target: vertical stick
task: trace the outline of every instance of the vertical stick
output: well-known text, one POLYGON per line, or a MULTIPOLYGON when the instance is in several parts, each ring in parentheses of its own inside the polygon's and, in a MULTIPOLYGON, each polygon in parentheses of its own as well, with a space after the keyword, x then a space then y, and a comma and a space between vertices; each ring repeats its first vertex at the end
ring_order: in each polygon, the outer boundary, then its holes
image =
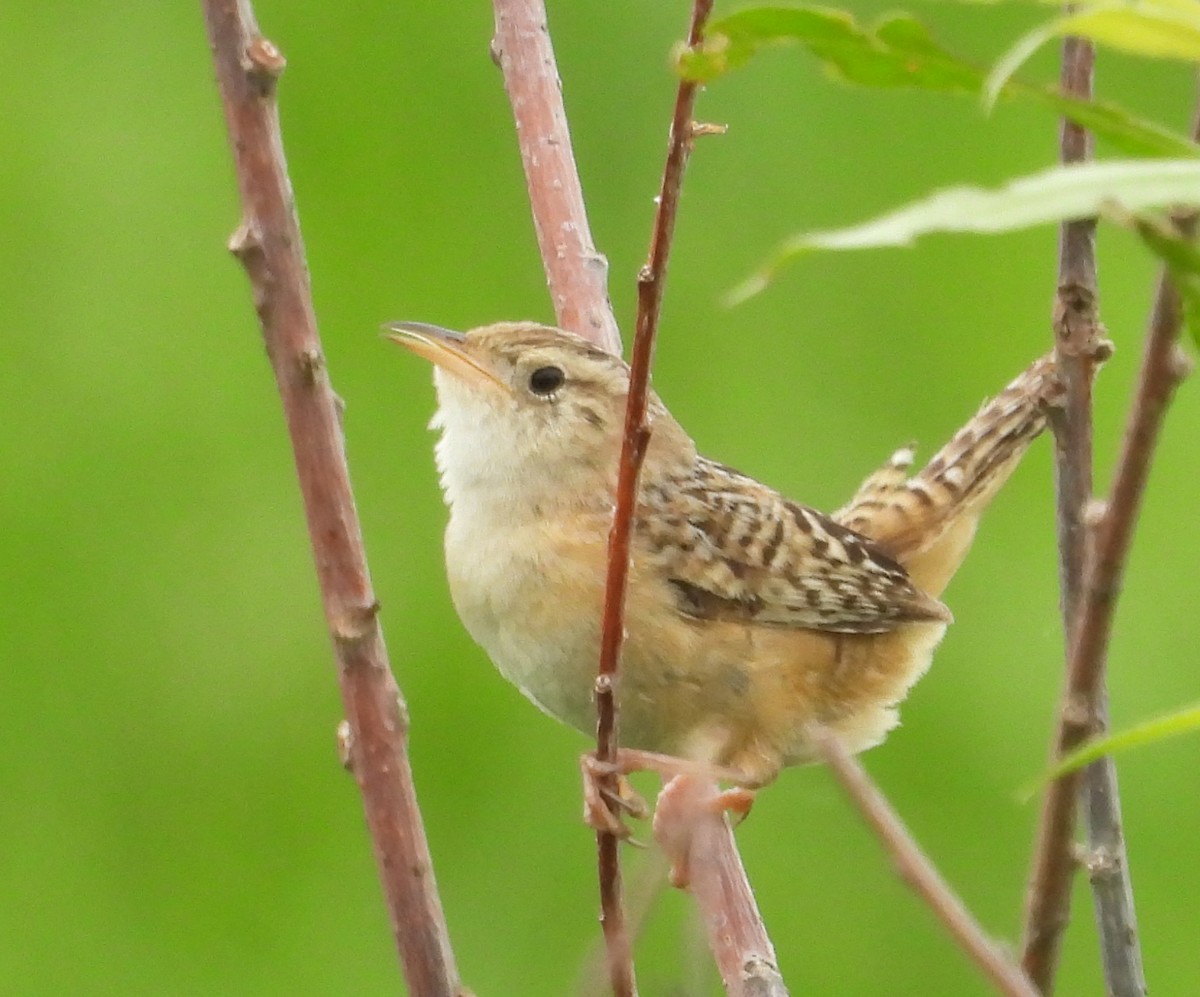
MULTIPOLYGON (((1057 526, 1062 619, 1068 661, 1072 652, 1074 626, 1086 560, 1087 528, 1084 517, 1092 495, 1092 386, 1099 333, 1095 255, 1095 218, 1066 221, 1060 229, 1058 284, 1053 320, 1057 369, 1065 387, 1065 403, 1060 417, 1054 422, 1057 526)), ((1062 939, 1070 916, 1071 885, 1075 867, 1073 847, 1077 792, 1083 775, 1076 773, 1055 783, 1045 795, 1028 892, 1022 958, 1024 968, 1044 994, 1052 991, 1062 939)), ((1062 89, 1072 96, 1089 98, 1092 91, 1094 47, 1084 39, 1066 38, 1062 50, 1062 89)), ((1091 134, 1066 118, 1061 122, 1060 153, 1063 164, 1084 162, 1092 156, 1091 134)), ((1074 700, 1068 680, 1059 727, 1067 712, 1087 709, 1088 704, 1074 700)), ((1055 757, 1065 749, 1059 733, 1052 750, 1055 757)))
MULTIPOLYGON (((632 526, 637 503, 638 480, 652 430, 647 418, 650 369, 682 180, 692 142, 692 120, 697 84, 683 80, 679 85, 668 141, 668 150, 647 261, 638 277, 638 307, 612 528, 610 532, 599 664, 595 690, 597 712, 596 757, 601 763, 615 763, 618 745, 618 716, 616 692, 621 649, 624 638, 624 608, 628 574, 632 526)), ((603 922, 608 936, 614 994, 633 993, 632 966, 621 906, 621 885, 617 836, 608 830, 597 830, 598 870, 603 922), (618 971, 628 964, 629 972, 618 971)), ((695 0, 688 37, 688 45, 699 44, 714 0, 695 0)), ((609 790, 616 791, 615 776, 611 776, 609 790)))
MULTIPOLYGON (((512 105, 540 245, 559 324, 618 354, 620 346, 596 254, 588 237, 579 253, 566 244, 565 255, 547 234, 588 232, 581 195, 560 196, 561 191, 579 190, 544 7, 540 0, 494 0, 497 32, 492 46, 512 105), (585 316, 608 312, 607 320, 597 323, 585 316), (580 279, 579 269, 591 270, 588 279, 580 279)), ((695 834, 710 861, 695 865, 692 890, 709 929, 709 940, 731 993, 753 992, 780 997, 786 993, 773 965, 774 956, 726 819, 710 810, 695 834), (744 926, 732 936, 721 925, 744 926), (755 952, 753 966, 740 958, 755 952)), ((696 88, 686 83, 677 96, 659 210, 656 214, 649 261, 639 277, 639 331, 656 324, 682 173, 693 136, 691 117, 696 88)), ((610 976, 627 994, 634 983, 627 936, 619 904, 620 886, 616 839, 604 835, 598 842, 598 866, 607 899, 602 901, 610 976)), ((598 739, 616 747, 616 713, 605 719, 606 702, 615 708, 613 676, 597 675, 598 739)), ((626 477, 618 492, 632 496, 637 486, 629 471, 646 439, 641 418, 628 423, 621 468, 626 477)), ((654 339, 643 334, 634 343, 634 367, 644 372, 634 375, 630 399, 636 406, 635 390, 644 393, 654 339)), ((702 0, 694 9, 689 39, 698 44, 712 0, 702 0)), ((609 573, 628 570, 627 541, 624 556, 609 557, 609 573)), ((606 625, 610 654, 614 654, 623 628, 606 625)), ((624 603, 606 597, 606 610, 624 603)))
POLYGON ((279 127, 274 88, 286 62, 277 48, 259 33, 249 0, 203 0, 204 12, 234 157, 244 216, 229 246, 247 270, 290 433, 327 622, 348 722, 342 741, 343 756, 358 781, 393 930, 410 992, 416 997, 458 997, 463 993, 437 892, 407 755, 408 718, 402 697, 389 668, 349 480, 339 416, 316 327, 299 224, 295 213, 279 127))
MULTIPOLYGON (((1099 506, 1091 501, 1091 382, 1095 361, 1104 352, 1095 305, 1094 222, 1071 222, 1063 227, 1056 334, 1059 363, 1067 389, 1067 406, 1056 432, 1060 559, 1064 629, 1067 636, 1067 674, 1054 748, 1056 758, 1108 729, 1104 672, 1115 603, 1140 501, 1165 407, 1184 372, 1178 363, 1175 341, 1181 325, 1178 304, 1165 269, 1160 280, 1140 375, 1109 503, 1099 506)), ((1080 796, 1087 841, 1082 859, 1089 872, 1108 994, 1118 997, 1141 997, 1146 991, 1120 809, 1116 770, 1112 759, 1107 757, 1053 782, 1045 794, 1027 906, 1023 964, 1045 994, 1052 991, 1061 941, 1069 916, 1070 892, 1075 865, 1074 828, 1076 799, 1080 796)), ((1093 47, 1079 39, 1066 39, 1063 52, 1063 89, 1079 96, 1090 97, 1093 47)), ((1090 141, 1080 128, 1063 124, 1063 162, 1074 162, 1090 157, 1090 141)))
POLYGON ((574 161, 564 103, 544 6, 541 0, 494 0, 495 30, 491 53, 502 71, 515 122, 537 239, 559 327, 575 332, 616 355, 621 353, 621 338, 607 295, 608 263, 592 243, 580 180, 574 161))

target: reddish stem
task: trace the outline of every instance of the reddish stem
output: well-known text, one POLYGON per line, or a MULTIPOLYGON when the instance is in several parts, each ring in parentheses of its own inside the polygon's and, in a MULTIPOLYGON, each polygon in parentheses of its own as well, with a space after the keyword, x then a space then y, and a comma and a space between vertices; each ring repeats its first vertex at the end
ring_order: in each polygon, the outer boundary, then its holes
POLYGON ((341 739, 343 756, 358 781, 385 896, 410 993, 417 997, 455 997, 465 993, 460 983, 436 886, 407 756, 408 715, 389 667, 349 480, 338 409, 317 332, 299 224, 295 213, 278 122, 275 87, 286 61, 277 48, 259 33, 249 0, 204 0, 204 12, 234 157, 244 216, 229 245, 247 271, 290 433, 326 617, 349 727, 341 739))
MULTIPOLYGON (((597 712, 597 758, 603 762, 615 762, 618 744, 618 715, 616 691, 624 632, 624 610, 630 554, 630 539, 637 502, 638 480, 651 433, 646 414, 650 372, 672 237, 685 168, 692 142, 692 114, 698 85, 683 80, 678 87, 648 258, 639 275, 637 319, 615 499, 615 511, 609 538, 600 656, 595 692, 597 712)), ((622 910, 618 837, 607 830, 596 831, 602 918, 609 945, 614 994, 632 993, 634 985, 622 910)), ((713 0, 695 0, 687 42, 692 47, 700 43, 713 0)), ((617 792, 615 775, 607 780, 609 792, 617 792)))
MULTIPOLYGON (((1100 330, 1096 297, 1095 218, 1064 222, 1060 234, 1058 285, 1054 315, 1056 366, 1065 388, 1064 408, 1054 423, 1056 450, 1057 519, 1062 620, 1069 658, 1085 566, 1087 533, 1084 511, 1092 497, 1092 388, 1100 330)), ((1052 990, 1062 939, 1070 916, 1071 886, 1076 866, 1072 852, 1077 796, 1082 776, 1077 773, 1053 785, 1044 798, 1027 898, 1022 961, 1025 969, 1044 994, 1052 990)), ((1091 96, 1095 48, 1083 38, 1066 38, 1063 44, 1061 85, 1064 93, 1085 99, 1091 96)), ((1064 164, 1084 162, 1092 157, 1091 133, 1066 118, 1061 122, 1060 157, 1064 164)), ((1057 733, 1054 750, 1056 755, 1065 746, 1057 733)))

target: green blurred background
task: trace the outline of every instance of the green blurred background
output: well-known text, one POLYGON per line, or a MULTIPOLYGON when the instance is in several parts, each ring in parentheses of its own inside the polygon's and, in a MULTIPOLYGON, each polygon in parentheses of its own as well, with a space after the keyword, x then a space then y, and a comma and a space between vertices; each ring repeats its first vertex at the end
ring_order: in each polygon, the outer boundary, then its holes
MULTIPOLYGON (((223 248, 240 212, 198 4, 6 3, 0 11, 0 359, 0 537, 0 992, 7 994, 388 994, 402 989, 354 786, 336 762, 334 731, 341 714, 286 437, 243 274, 223 248)), ((261 25, 290 59, 281 90, 285 136, 329 365, 346 410, 349 455, 394 667, 412 708, 412 755, 436 870, 464 978, 483 996, 565 994, 597 932, 592 840, 580 823, 576 757, 587 742, 537 713, 497 676, 454 619, 440 561, 443 510, 431 457, 429 370, 379 341, 380 322, 404 317, 463 327, 503 318, 551 319, 506 102, 488 52, 490 4, 302 3, 259 2, 261 25)), ((929 239, 914 250, 811 259, 753 302, 728 312, 716 300, 789 231, 857 220, 941 184, 997 181, 1053 162, 1056 124, 1042 112, 1007 106, 986 120, 971 100, 845 90, 798 52, 776 51, 700 96, 699 114, 731 129, 697 148, 685 190, 655 384, 704 449, 821 508, 835 507, 894 446, 918 438, 928 452, 1048 343, 1056 235, 1050 228, 999 239, 929 239)), ((1060 681, 1050 450, 1040 443, 996 505, 948 598, 958 620, 888 743, 865 760, 922 842, 992 932, 1016 937, 1036 810, 1014 794, 1043 765, 1060 681)), ((984 994, 984 986, 905 887, 822 769, 787 771, 737 834, 793 992, 829 994, 984 994)), ((673 88, 665 56, 687 20, 684 2, 554 3, 552 24, 596 241, 612 262, 612 298, 624 328, 632 327, 634 274, 644 255, 673 88)), ((1192 467, 1200 403, 1189 385, 1172 411, 1132 560, 1112 651, 1112 715, 1120 726, 1196 699, 1194 565, 1200 557, 1192 467)), ((1148 974, 1157 995, 1196 993, 1200 741, 1192 737, 1122 757, 1122 789, 1148 974)), ((1120 352, 1102 376, 1097 412, 1100 481, 1107 481, 1139 349, 1154 268, 1128 237, 1105 232, 1101 247, 1104 317, 1120 352)), ((687 935, 687 898, 665 896, 638 951, 643 993, 716 992, 687 935)), ((1183 129, 1192 92, 1187 71, 1103 56, 1101 92, 1183 129)), ((951 46, 991 60, 1038 11, 917 7, 951 46)), ((1101 993, 1088 891, 1080 879, 1059 992, 1101 993)), ((1031 72, 1055 72, 1050 53, 1031 72)))

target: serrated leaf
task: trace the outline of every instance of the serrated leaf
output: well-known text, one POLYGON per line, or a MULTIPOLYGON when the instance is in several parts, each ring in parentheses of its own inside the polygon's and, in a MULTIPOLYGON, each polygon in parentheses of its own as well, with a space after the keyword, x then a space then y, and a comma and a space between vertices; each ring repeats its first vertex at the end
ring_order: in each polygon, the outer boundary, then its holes
MULTIPOLYGON (((701 45, 693 49, 683 48, 675 54, 676 68, 684 77, 706 83, 749 62, 762 49, 787 45, 801 46, 819 59, 832 77, 857 86, 918 89, 935 92, 981 95, 987 74, 984 68, 956 56, 940 46, 921 22, 907 15, 890 15, 868 29, 844 11, 811 6, 750 8, 712 22, 701 45)), ((1200 156, 1200 148, 1186 138, 1160 126, 1139 119, 1115 105, 1095 103, 1064 95, 1058 89, 1010 81, 999 90, 1002 97, 1031 101, 1076 121, 1127 155, 1175 157, 1200 156)))
POLYGON ((1064 757, 1036 781, 1022 788, 1019 794, 1022 799, 1027 800, 1036 794, 1039 789, 1061 776, 1085 767, 1105 756, 1129 749, 1159 742, 1175 736, 1200 730, 1200 703, 1136 725, 1123 731, 1087 743, 1064 757))
POLYGON ((1132 212, 1165 205, 1200 204, 1200 160, 1152 160, 1148 161, 1109 161, 1057 167, 1012 181, 996 190, 963 186, 938 191, 918 201, 855 226, 798 235, 785 241, 765 268, 730 294, 731 301, 741 301, 762 289, 782 266, 799 256, 817 250, 850 250, 909 245, 920 236, 937 232, 999 233, 1072 218, 1097 215, 1112 203, 1132 212))

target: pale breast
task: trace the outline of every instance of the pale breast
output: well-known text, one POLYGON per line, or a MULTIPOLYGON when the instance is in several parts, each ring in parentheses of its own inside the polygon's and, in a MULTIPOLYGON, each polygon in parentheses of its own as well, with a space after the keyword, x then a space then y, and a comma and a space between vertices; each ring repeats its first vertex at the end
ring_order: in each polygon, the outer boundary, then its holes
POLYGON ((588 732, 595 724, 592 691, 599 653, 599 619, 603 595, 603 560, 607 536, 603 530, 574 526, 569 530, 552 518, 513 524, 452 515, 446 534, 447 573, 456 610, 472 638, 483 648, 502 675, 545 712, 567 724, 588 732))

